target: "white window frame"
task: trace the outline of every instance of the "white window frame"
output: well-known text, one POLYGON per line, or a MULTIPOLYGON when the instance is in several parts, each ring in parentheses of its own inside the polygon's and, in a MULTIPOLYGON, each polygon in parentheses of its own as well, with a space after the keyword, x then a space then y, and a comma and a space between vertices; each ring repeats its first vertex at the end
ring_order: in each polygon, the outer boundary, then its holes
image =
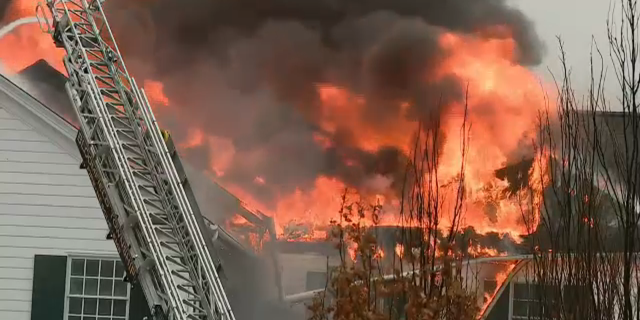
MULTIPOLYGON (((83 254, 79 255, 67 255, 67 264, 65 282, 65 291, 64 314, 63 320, 69 320, 69 302, 71 297, 81 297, 79 298, 87 297, 99 299, 99 296, 86 296, 84 294, 75 294, 71 295, 70 292, 71 268, 73 259, 92 260, 96 260, 101 261, 105 260, 116 261, 121 261, 119 256, 109 255, 102 255, 83 254)), ((129 315, 131 292, 131 287, 128 283, 126 286, 127 290, 126 297, 118 297, 112 296, 110 300, 125 300, 125 313, 124 317, 118 317, 117 319, 129 320, 129 315)), ((85 266, 85 274, 81 277, 86 278, 86 263, 85 266)), ((109 316, 104 316, 107 318, 112 318, 113 314, 109 316)), ((96 320, 100 317, 96 316, 96 320)))

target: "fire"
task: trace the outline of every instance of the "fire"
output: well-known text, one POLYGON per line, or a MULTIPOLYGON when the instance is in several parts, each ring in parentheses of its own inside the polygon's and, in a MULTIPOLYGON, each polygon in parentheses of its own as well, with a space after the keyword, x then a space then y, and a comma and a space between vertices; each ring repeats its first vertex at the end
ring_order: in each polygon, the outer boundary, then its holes
POLYGON ((169 103, 169 98, 165 95, 164 90, 164 84, 160 82, 151 80, 144 80, 144 89, 147 96, 151 101, 149 102, 157 106, 168 106, 170 102, 169 103))
MULTIPOLYGON (((496 232, 510 235, 517 239, 522 235, 530 233, 537 225, 542 191, 547 182, 541 180, 546 172, 545 155, 537 153, 533 167, 530 171, 532 194, 526 193, 506 197, 503 192, 509 183, 495 177, 495 172, 507 163, 509 153, 518 149, 522 139, 532 141, 537 114, 544 104, 543 92, 536 77, 527 69, 515 63, 515 43, 512 38, 488 40, 448 33, 440 39, 441 44, 450 54, 433 77, 438 78, 454 75, 468 83, 468 123, 471 127, 465 160, 460 149, 465 137, 462 131, 464 105, 451 106, 443 124, 446 138, 437 173, 439 180, 446 184, 457 179, 464 161, 465 209, 463 226, 473 226, 478 233, 496 232), (523 201, 529 202, 528 209, 523 212, 523 201), (498 106, 492 110, 486 106, 498 106), (488 117, 486 112, 494 112, 488 117)), ((324 113, 320 123, 325 131, 332 132, 339 126, 347 125, 356 129, 355 143, 363 150, 375 151, 384 146, 395 146, 409 155, 409 143, 416 124, 401 115, 396 123, 387 130, 375 130, 361 119, 360 113, 366 100, 344 89, 326 83, 318 85, 318 92, 324 107, 324 113)), ((318 207, 304 205, 311 199, 299 197, 296 204, 312 210, 306 212, 314 216, 314 224, 319 216, 335 216, 335 210, 329 206, 318 207), (328 211, 325 215, 319 211, 328 211)), ((299 217, 301 211, 287 199, 288 205, 277 210, 278 218, 284 215, 299 217)), ((451 211, 454 205, 456 186, 444 191, 448 194, 442 204, 445 212, 451 211)), ((406 103, 399 102, 400 109, 406 112, 406 103)), ((318 182, 326 190, 321 176, 318 182)), ((345 187, 337 182, 334 188, 345 187)), ((319 144, 324 145, 324 141, 317 139, 319 144)), ((449 227, 445 221, 441 227, 449 227)))
MULTIPOLYGON (((6 71, 10 73, 16 73, 29 66, 39 59, 44 59, 52 66, 62 73, 66 75, 66 71, 62 62, 64 51, 55 49, 51 36, 42 32, 40 28, 37 24, 30 24, 18 27, 12 33, 0 38, 0 59, 6 71)), ((13 0, 9 6, 7 12, 3 18, 1 24, 5 25, 15 20, 22 18, 35 16, 35 9, 38 1, 32 0, 13 0)))
POLYGON ((358 254, 358 245, 354 242, 349 242, 347 245, 347 252, 351 260, 352 261, 356 261, 358 254))
MULTIPOLYGON (((464 217, 460 227, 472 226, 479 233, 496 232, 517 238, 534 230, 539 220, 539 210, 546 174, 545 154, 538 152, 529 172, 531 191, 508 197, 503 192, 509 183, 495 177, 495 171, 505 166, 511 155, 520 148, 523 140, 533 140, 537 113, 544 105, 543 91, 536 76, 528 69, 517 64, 515 40, 507 36, 497 39, 489 39, 473 35, 446 33, 440 37, 440 45, 448 54, 436 72, 424 77, 436 79, 453 76, 463 82, 468 91, 467 105, 451 105, 442 119, 442 127, 446 136, 437 171, 438 179, 443 185, 455 181, 464 162, 464 217), (461 129, 465 107, 468 111, 469 139, 464 160, 460 148, 467 137, 461 129), (523 209, 523 199, 531 204, 528 209, 523 209)), ((393 121, 389 121, 384 130, 369 124, 362 118, 362 111, 367 102, 365 98, 331 83, 318 83, 316 88, 323 110, 318 122, 321 129, 314 136, 314 142, 325 149, 332 146, 331 135, 340 127, 346 126, 354 128, 353 144, 365 151, 374 152, 385 146, 396 147, 407 155, 411 153, 411 140, 418 124, 403 115, 411 111, 407 102, 397 101, 401 115, 393 121)), ((281 194, 273 206, 256 201, 252 193, 231 183, 224 186, 252 207, 274 217, 279 236, 285 238, 295 235, 296 240, 325 239, 330 221, 339 219, 341 197, 348 185, 336 177, 318 176, 311 190, 298 189, 289 194, 281 194)), ((10 71, 17 72, 42 57, 64 74, 62 62, 64 51, 54 48, 50 35, 43 34, 37 25, 20 27, 16 32, 0 40, 0 59, 10 71)), ((184 150, 206 145, 211 149, 209 168, 213 179, 222 177, 231 164, 237 161, 251 162, 250 155, 237 156, 233 142, 225 138, 208 135, 204 127, 193 126, 186 138, 176 143, 184 150)), ((165 95, 163 82, 148 80, 144 83, 145 90, 160 120, 171 118, 188 119, 171 105, 171 100, 165 95)), ((366 202, 383 204, 385 214, 376 223, 383 225, 396 225, 400 201, 388 192, 375 192, 361 190, 357 196, 366 202)), ((4 22, 33 15, 36 1, 13 1, 4 22)), ((453 187, 441 187, 443 212, 451 210, 457 189, 453 187)), ((269 187, 270 182, 257 175, 253 183, 262 187, 269 187)), ((446 228, 451 221, 444 220, 441 227, 446 228)), ((508 36, 508 29, 499 29, 508 36)))
MULTIPOLYGON (((189 149, 197 147, 203 144, 205 139, 205 135, 203 131, 201 130, 196 129, 192 129, 188 134, 188 138, 184 141, 179 144, 179 147, 183 149, 189 149)), ((149 98, 154 100, 154 102, 157 98, 153 96, 153 92, 149 92, 147 93, 149 97, 149 98)))
MULTIPOLYGON (((187 150, 196 148, 206 144, 210 147, 209 150, 216 150, 209 155, 210 161, 209 166, 216 177, 220 177, 224 175, 225 170, 229 167, 234 158, 235 150, 232 142, 227 139, 214 136, 206 135, 202 129, 196 128, 191 128, 188 133, 186 139, 178 142, 178 147, 182 150, 187 150)), ((156 92, 152 91, 148 92, 145 91, 151 101, 160 101, 166 97, 162 91, 156 92)), ((162 115, 165 112, 160 108, 154 108, 154 113, 158 113, 162 115)), ((168 98, 167 100, 167 106, 169 105, 168 98)), ((152 106, 156 105, 151 102, 152 106)))
POLYGON ((496 274, 496 281, 497 285, 493 293, 489 294, 485 294, 485 301, 478 316, 483 316, 490 303, 494 300, 501 287, 507 279, 512 270, 516 267, 517 262, 509 262, 504 270, 496 274))
POLYGON ((363 98, 352 94, 346 90, 329 84, 319 84, 317 87, 318 94, 323 105, 323 117, 321 120, 321 125, 326 132, 334 133, 338 127, 347 125, 353 127, 358 128, 359 134, 354 137, 358 146, 365 151, 374 152, 385 146, 395 146, 409 154, 410 140, 416 128, 416 124, 409 121, 403 121, 397 125, 384 131, 377 130, 368 125, 361 116, 363 107, 366 102, 363 98))
POLYGON ((329 220, 336 218, 336 213, 338 213, 342 204, 342 191, 346 188, 345 184, 335 178, 319 177, 315 182, 315 187, 311 193, 307 193, 297 190, 293 193, 282 198, 278 203, 276 208, 277 232, 281 235, 285 235, 290 232, 291 228, 296 226, 308 226, 310 223, 310 231, 305 238, 327 238, 327 229, 329 220))
POLYGON ((470 245, 468 248, 468 255, 472 257, 477 257, 490 256, 492 257, 505 256, 508 254, 505 252, 501 252, 496 249, 492 248, 488 248, 480 245, 476 245, 470 245))
POLYGON ((397 256, 401 259, 403 259, 404 255, 404 246, 400 245, 402 244, 397 244, 394 250, 397 256))
POLYGON ((380 260, 384 258, 385 257, 385 253, 384 252, 381 248, 377 248, 373 256, 374 259, 380 260))

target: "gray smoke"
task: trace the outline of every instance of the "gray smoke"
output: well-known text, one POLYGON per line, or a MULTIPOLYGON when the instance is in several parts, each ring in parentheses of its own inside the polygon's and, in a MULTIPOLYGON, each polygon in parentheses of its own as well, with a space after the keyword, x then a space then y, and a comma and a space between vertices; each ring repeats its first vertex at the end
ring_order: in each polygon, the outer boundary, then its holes
MULTIPOLYGON (((337 127, 333 133, 323 132, 317 121, 323 113, 316 88, 317 83, 330 83, 363 96, 367 102, 361 117, 370 127, 383 132, 401 117, 397 101, 411 102, 409 116, 420 121, 426 131, 440 130, 434 125, 445 107, 464 98, 463 81, 451 77, 434 81, 427 77, 449 53, 436 42, 443 31, 476 34, 483 37, 500 37, 505 35, 477 31, 498 26, 508 26, 517 42, 517 58, 522 65, 535 65, 541 61, 542 46, 529 21, 521 12, 508 6, 504 0, 397 0, 393 1, 371 0, 346 1, 328 0, 295 1, 291 0, 167 0, 147 1, 111 0, 107 8, 109 18, 128 66, 140 81, 144 78, 162 81, 176 114, 159 112, 161 121, 179 140, 185 138, 189 129, 194 126, 204 128, 208 134, 229 139, 233 142, 236 156, 222 179, 238 184, 266 203, 299 187, 306 188, 319 175, 336 176, 354 187, 362 187, 374 177, 388 177, 397 188, 406 160, 399 150, 389 147, 373 153, 359 149, 353 141, 359 132, 348 126, 337 127), (331 148, 323 148, 313 141, 313 133, 320 133, 332 139, 331 148), (255 176, 261 176, 268 182, 264 185, 254 184, 255 176)), ((202 168, 208 168, 213 150, 203 147, 191 150, 184 156, 202 168)))

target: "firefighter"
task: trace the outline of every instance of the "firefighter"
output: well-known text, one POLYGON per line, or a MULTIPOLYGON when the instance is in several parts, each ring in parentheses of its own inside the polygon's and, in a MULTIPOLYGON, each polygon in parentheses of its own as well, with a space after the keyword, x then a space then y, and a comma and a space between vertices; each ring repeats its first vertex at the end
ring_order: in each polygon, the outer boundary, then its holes
POLYGON ((164 141, 165 143, 169 143, 168 142, 170 135, 169 131, 167 130, 162 130, 161 128, 161 133, 164 141))

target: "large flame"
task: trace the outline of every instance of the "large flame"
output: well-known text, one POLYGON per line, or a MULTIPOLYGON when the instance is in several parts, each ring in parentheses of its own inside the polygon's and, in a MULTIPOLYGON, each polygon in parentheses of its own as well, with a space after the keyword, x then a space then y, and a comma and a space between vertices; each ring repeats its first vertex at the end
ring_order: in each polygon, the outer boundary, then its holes
MULTIPOLYGON (((0 38, 0 59, 5 69, 9 72, 17 72, 29 66, 39 59, 43 59, 62 73, 66 75, 66 71, 62 62, 65 51, 55 49, 51 36, 42 32, 39 25, 35 24, 29 24, 27 25, 19 26, 15 31, 0 38)), ((1 22, 2 26, 20 18, 35 16, 35 9, 38 1, 30 0, 15 0, 11 2, 6 13, 1 22)))
POLYGON ((484 302, 481 308, 481 312, 479 314, 479 318, 483 316, 490 303, 494 300, 498 292, 513 270, 516 266, 518 262, 517 261, 513 261, 505 264, 502 268, 503 270, 497 273, 495 278, 496 282, 496 288, 491 292, 486 292, 484 298, 484 302))
MULTIPOLYGON (((534 139, 537 113, 544 105, 543 89, 532 72, 516 63, 515 42, 506 29, 502 28, 503 37, 496 39, 451 33, 442 34, 439 44, 449 53, 436 72, 425 77, 439 77, 456 76, 468 90, 467 106, 453 105, 446 109, 442 124, 446 137, 437 174, 443 184, 457 179, 464 160, 465 212, 461 226, 471 226, 479 233, 496 232, 517 237, 531 232, 531 226, 537 225, 540 201, 544 184, 534 177, 543 177, 546 170, 542 154, 538 154, 529 173, 533 192, 508 196, 502 191, 509 186, 507 182, 496 178, 495 171, 505 166, 510 158, 521 146, 523 140, 534 139), (466 107, 468 112, 467 122, 470 127, 466 157, 462 158, 461 147, 466 134, 461 129, 466 107), (523 211, 523 198, 531 204, 523 211)), ((334 177, 318 176, 311 191, 298 190, 290 194, 282 194, 273 208, 256 201, 252 194, 232 184, 224 185, 250 206, 274 217, 279 235, 284 238, 315 239, 324 238, 330 221, 338 218, 343 192, 348 185, 334 177)), ((383 146, 394 146, 410 155, 410 143, 417 124, 402 116, 383 131, 366 124, 358 114, 366 102, 363 98, 331 83, 317 84, 317 90, 323 106, 323 112, 319 123, 324 133, 330 133, 340 126, 351 126, 357 134, 354 139, 359 148, 374 152, 383 146)), ((49 35, 42 33, 37 25, 24 26, 0 40, 0 59, 9 72, 16 72, 43 58, 61 72, 66 73, 61 62, 65 51, 55 48, 49 35)), ((204 128, 192 127, 188 138, 177 143, 184 150, 208 143, 215 152, 209 165, 212 178, 223 176, 226 170, 235 159, 235 148, 231 140, 206 134, 204 128)), ((170 99, 164 95, 162 82, 146 81, 144 87, 159 119, 180 118, 181 111, 172 109, 170 99)), ((12 2, 4 23, 23 17, 33 15, 36 1, 23 0, 12 2)), ((387 191, 379 194, 361 194, 369 201, 383 204, 386 212, 397 210, 400 201, 387 191)), ((381 225, 397 225, 397 215, 384 215, 381 225)), ((317 133, 315 142, 324 147, 331 145, 330 138, 317 133)), ((442 188, 446 199, 453 199, 456 188, 442 188)), ((255 183, 268 186, 270 182, 259 176, 254 179, 255 183)), ((409 110, 407 103, 399 102, 401 110, 409 110)), ((265 156, 256 151, 255 157, 265 156)))
MULTIPOLYGON (((515 41, 510 37, 500 40, 489 40, 449 33, 441 37, 441 45, 451 53, 441 66, 436 76, 442 77, 454 75, 468 83, 468 104, 451 106, 442 123, 447 138, 443 148, 437 174, 443 185, 458 178, 464 160, 465 210, 462 227, 471 226, 479 233, 495 232, 510 235, 516 239, 531 232, 538 222, 540 201, 544 184, 541 179, 546 171, 543 154, 537 154, 529 173, 531 189, 515 195, 504 195, 509 182, 496 178, 495 171, 505 166, 511 153, 517 150, 524 139, 534 139, 538 113, 544 105, 543 91, 536 76, 527 69, 515 63, 515 41), (467 138, 461 129, 465 106, 468 110, 467 122, 472 128, 467 138), (461 145, 468 138, 466 156, 463 160, 461 145)), ((342 197, 347 185, 335 177, 318 176, 311 191, 297 190, 290 194, 281 195, 275 207, 271 209, 255 200, 251 194, 235 185, 226 185, 230 190, 254 208, 275 217, 280 237, 299 240, 325 238, 329 221, 339 219, 338 213, 343 201, 342 197)), ((410 143, 417 124, 402 117, 384 131, 376 130, 359 116, 366 102, 364 98, 330 83, 317 84, 317 90, 323 106, 322 117, 319 122, 324 132, 330 133, 342 126, 350 126, 359 134, 353 138, 358 147, 364 150, 374 152, 385 146, 394 146, 410 155, 410 143)), ((186 149, 208 143, 213 151, 210 167, 214 174, 221 177, 234 158, 233 143, 227 139, 205 135, 203 130, 194 128, 185 144, 186 149)), ((358 194, 368 202, 384 204, 387 212, 397 210, 400 201, 388 193, 375 194, 358 194)), ((398 225, 398 215, 384 215, 381 225, 398 225)), ((331 145, 329 138, 318 133, 314 139, 322 148, 331 145)), ((166 101, 157 84, 146 89, 148 93, 155 92, 159 95, 156 101, 166 101)), ((446 188, 444 199, 455 199, 456 188, 446 188)), ((253 181, 262 185, 270 183, 257 176, 253 181)), ((406 103, 400 103, 401 110, 408 110, 406 103)), ((445 219, 441 227, 449 227, 445 219)), ((451 205, 444 200, 443 206, 451 205)))

